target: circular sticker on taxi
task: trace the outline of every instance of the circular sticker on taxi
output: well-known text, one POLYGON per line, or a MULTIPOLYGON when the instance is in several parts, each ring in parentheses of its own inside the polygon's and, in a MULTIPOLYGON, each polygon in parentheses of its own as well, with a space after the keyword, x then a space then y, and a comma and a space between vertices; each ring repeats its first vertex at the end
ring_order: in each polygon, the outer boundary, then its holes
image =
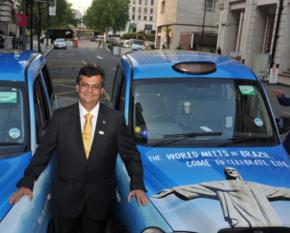
POLYGON ((9 136, 14 139, 18 139, 20 137, 21 133, 19 129, 17 128, 11 128, 9 131, 9 136))
POLYGON ((136 134, 139 134, 141 132, 141 128, 138 126, 136 126, 134 130, 136 134))
POLYGON ((263 122, 261 118, 255 118, 254 120, 255 124, 259 127, 263 126, 263 122))

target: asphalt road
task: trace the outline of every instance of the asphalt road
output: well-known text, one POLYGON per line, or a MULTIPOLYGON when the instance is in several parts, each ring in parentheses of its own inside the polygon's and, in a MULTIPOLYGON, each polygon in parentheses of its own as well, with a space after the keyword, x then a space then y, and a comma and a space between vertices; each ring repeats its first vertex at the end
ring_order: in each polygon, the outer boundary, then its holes
MULTIPOLYGON (((75 80, 80 67, 87 63, 95 63, 100 65, 104 68, 106 73, 105 90, 105 94, 101 100, 106 103, 109 102, 112 90, 113 81, 113 77, 115 70, 120 58, 119 56, 115 56, 103 49, 97 48, 97 44, 98 43, 84 40, 80 41, 79 48, 69 48, 65 50, 54 50, 48 54, 48 65, 57 96, 57 97, 62 107, 77 101, 77 95, 75 89, 76 85, 75 80)), ((285 93, 290 95, 290 87, 282 85, 275 85, 262 82, 268 95, 275 116, 290 116, 290 107, 285 107, 278 104, 277 98, 270 93, 275 88, 283 89, 285 93)))
POLYGON ((117 65, 119 61, 120 57, 112 55, 104 49, 97 48, 97 44, 98 43, 84 40, 79 42, 79 48, 55 49, 49 53, 47 57, 48 61, 48 66, 53 83, 57 98, 61 106, 65 106, 74 102, 77 101, 76 84, 76 78, 80 68, 85 64, 90 63, 94 63, 100 65, 104 69, 106 74, 105 89, 105 94, 102 99, 102 102, 109 103, 111 94, 113 82, 113 76, 117 65))

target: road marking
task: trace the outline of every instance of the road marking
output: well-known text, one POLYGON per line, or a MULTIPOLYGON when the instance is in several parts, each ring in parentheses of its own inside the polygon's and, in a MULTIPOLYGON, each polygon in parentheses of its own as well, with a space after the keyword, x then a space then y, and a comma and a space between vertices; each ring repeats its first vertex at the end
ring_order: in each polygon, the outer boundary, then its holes
POLYGON ((87 65, 87 62, 83 59, 82 58, 82 63, 85 65, 87 65))
POLYGON ((98 59, 102 60, 104 58, 101 56, 97 56, 98 59))
POLYGON ((71 79, 63 79, 59 78, 61 79, 55 79, 54 78, 53 83, 74 83, 75 85, 75 80, 71 79))
POLYGON ((67 87, 71 88, 75 88, 76 84, 70 84, 72 85, 61 83, 57 83, 59 84, 55 84, 55 86, 67 87))
POLYGON ((57 93, 56 96, 64 95, 72 93, 76 93, 76 91, 66 91, 68 92, 57 93))

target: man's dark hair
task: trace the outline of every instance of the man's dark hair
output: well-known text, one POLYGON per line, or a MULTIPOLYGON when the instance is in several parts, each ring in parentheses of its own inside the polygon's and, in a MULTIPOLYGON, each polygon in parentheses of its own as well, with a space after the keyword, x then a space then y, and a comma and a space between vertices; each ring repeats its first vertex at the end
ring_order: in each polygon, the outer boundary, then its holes
POLYGON ((94 64, 88 64, 82 67, 81 68, 78 74, 76 80, 76 82, 78 85, 81 79, 81 76, 85 76, 90 77, 97 75, 100 75, 102 79, 102 87, 104 86, 105 76, 105 71, 101 67, 94 64))

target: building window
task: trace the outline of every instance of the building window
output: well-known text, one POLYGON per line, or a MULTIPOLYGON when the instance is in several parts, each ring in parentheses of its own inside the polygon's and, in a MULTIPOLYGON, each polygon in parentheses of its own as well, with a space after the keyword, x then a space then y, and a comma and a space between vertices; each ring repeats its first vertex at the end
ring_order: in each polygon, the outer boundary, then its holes
POLYGON ((145 5, 148 5, 148 0, 145 0, 145 5))
POLYGON ((138 10, 139 15, 141 13, 141 9, 143 8, 139 7, 138 10))
POLYGON ((154 0, 151 0, 151 4, 153 7, 154 3, 154 0))
POLYGON ((214 0, 206 0, 206 11, 209 11, 214 12, 215 11, 215 7, 216 1, 214 0))
POLYGON ((153 17, 151 16, 149 17, 150 21, 153 21, 153 17))
POLYGON ((132 12, 135 12, 135 7, 132 7, 132 12))
POLYGON ((144 20, 147 20, 147 16, 144 16, 144 20))
POLYGON ((136 4, 136 0, 133 0, 132 3, 132 4, 136 4))
POLYGON ((147 14, 147 8, 144 8, 144 14, 147 14))
POLYGON ((132 20, 135 20, 135 15, 132 15, 132 20))
POLYGON ((141 15, 140 16, 139 14, 138 19, 141 20, 141 15))
POLYGON ((150 9, 150 14, 153 14, 153 8, 150 9))
POLYGON ((139 5, 142 5, 142 0, 139 0, 139 5))
POLYGON ((163 0, 161 3, 161 13, 164 13, 165 11, 165 0, 163 0))
POLYGON ((144 30, 148 30, 152 31, 152 27, 153 28, 151 24, 145 24, 144 26, 144 30))

